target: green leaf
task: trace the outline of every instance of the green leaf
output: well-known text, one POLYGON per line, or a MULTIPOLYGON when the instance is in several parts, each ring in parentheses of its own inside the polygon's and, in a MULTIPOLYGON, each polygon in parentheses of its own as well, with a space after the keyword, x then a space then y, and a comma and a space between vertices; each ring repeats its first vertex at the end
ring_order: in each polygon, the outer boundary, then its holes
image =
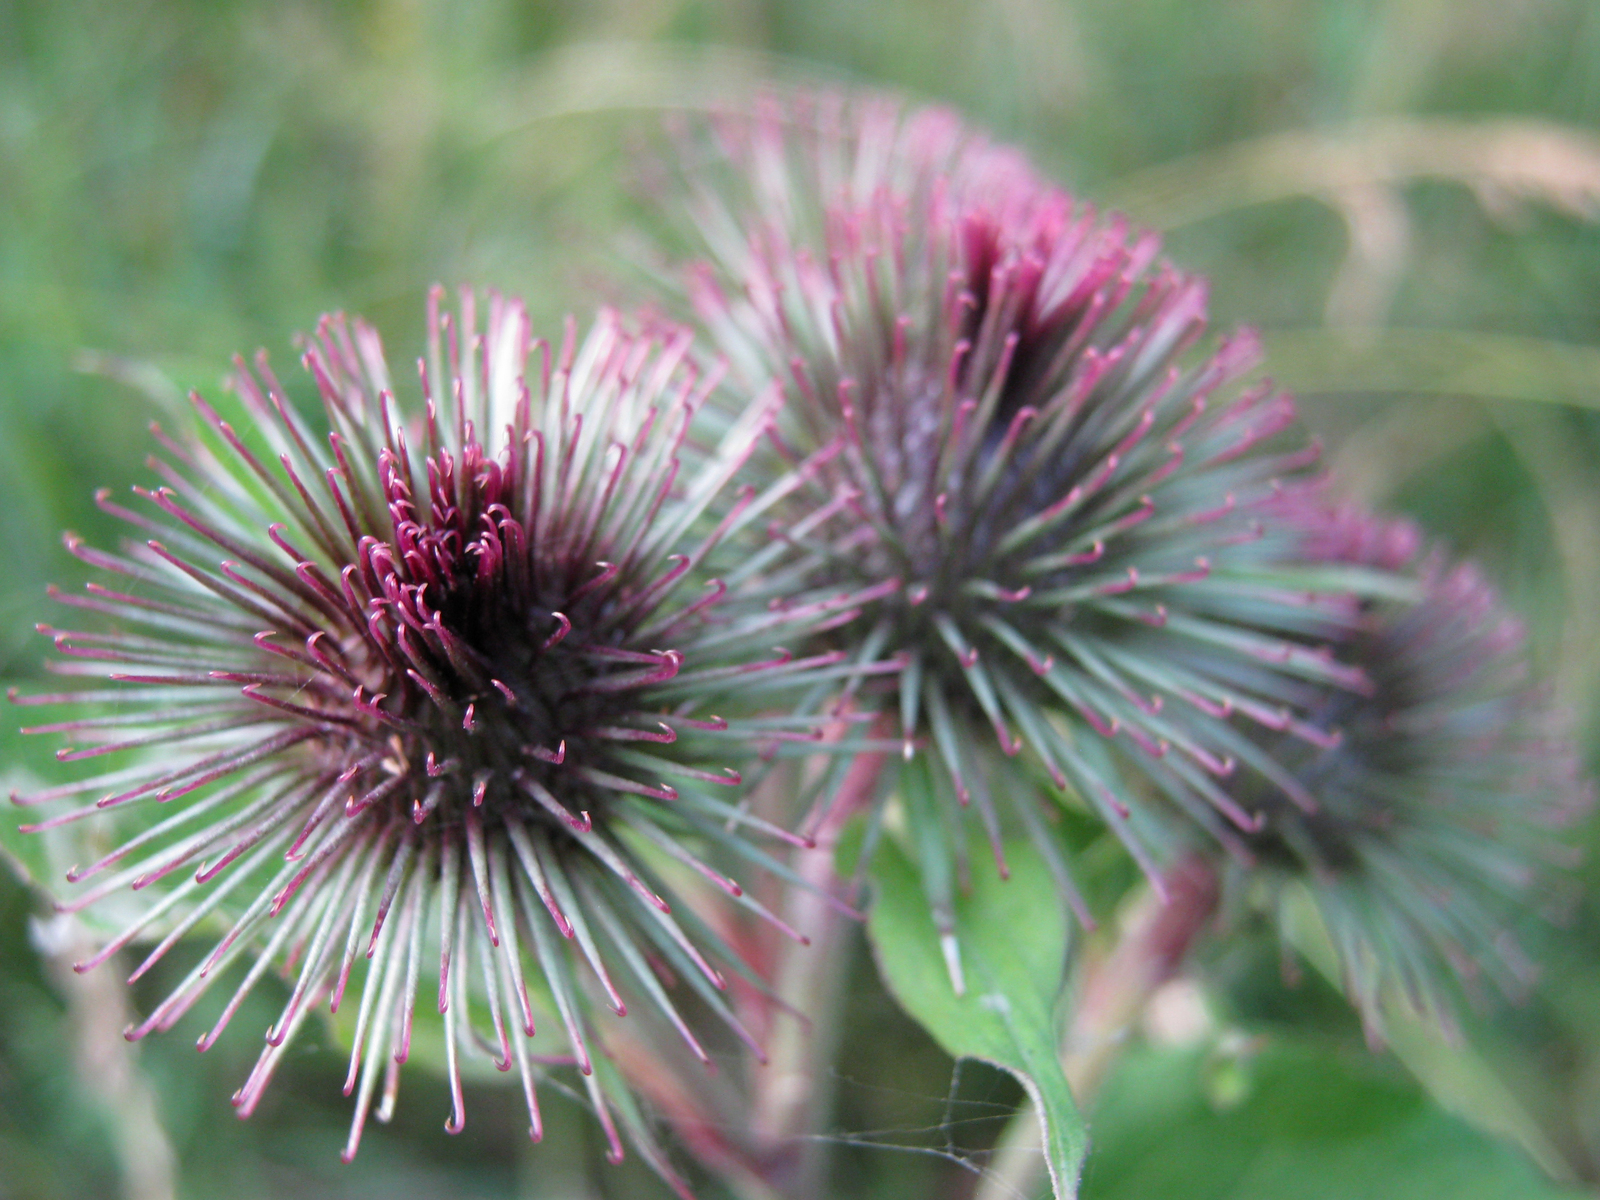
POLYGON ((1460 396, 1498 400, 1558 403, 1593 409, 1600 401, 1600 349, 1582 344, 1469 329, 1432 328, 1336 330, 1314 329, 1279 330, 1264 339, 1275 379, 1302 395, 1363 393, 1460 396))
MULTIPOLYGON (((1438 1104, 1485 1134, 1517 1143, 1546 1171, 1557 1175, 1569 1169, 1559 1152, 1509 1088, 1471 1045, 1449 1039, 1430 1021, 1416 1013, 1391 990, 1382 996, 1381 1027, 1385 1043, 1438 1104)), ((1343 977, 1332 941, 1310 895, 1300 888, 1285 897, 1285 930, 1291 944, 1333 987, 1342 987, 1343 977)))
POLYGON ((1028 844, 1009 844, 1005 847, 1012 878, 1001 881, 986 850, 974 853, 972 890, 957 899, 955 919, 965 994, 957 995, 917 871, 897 846, 887 841, 876 853, 871 874, 877 889, 867 928, 881 976, 901 1006, 951 1055, 984 1060, 1015 1074, 1039 1112, 1046 1159, 1057 1200, 1075 1197, 1087 1145, 1087 1133, 1059 1061, 1052 1010, 1064 975, 1068 946, 1067 922, 1045 863, 1028 844))
POLYGON ((52 850, 44 835, 30 835, 19 832, 17 811, 6 805, 6 810, 0 812, 0 868, 8 870, 23 884, 47 893, 51 891, 48 881, 60 877, 52 850))
POLYGON ((1574 1200, 1581 1194, 1548 1181, 1517 1151, 1486 1136, 1432 1104, 1425 1093, 1375 1056, 1345 1056, 1303 1045, 1278 1044, 1250 1057, 1216 1060, 1203 1050, 1140 1048, 1128 1053, 1095 1108, 1095 1155, 1084 1180, 1084 1200, 1283 1200, 1411 1200, 1416 1197, 1448 1197, 1452 1200, 1574 1200))
POLYGON ((19 827, 44 819, 70 807, 65 802, 42 808, 25 808, 14 805, 8 797, 14 793, 27 793, 50 785, 31 769, 53 761, 42 739, 26 739, 16 731, 15 721, 0 725, 0 757, 9 767, 0 777, 0 870, 8 870, 23 883, 53 900, 61 895, 63 878, 74 860, 76 846, 70 830, 63 828, 34 833, 22 833, 19 827))

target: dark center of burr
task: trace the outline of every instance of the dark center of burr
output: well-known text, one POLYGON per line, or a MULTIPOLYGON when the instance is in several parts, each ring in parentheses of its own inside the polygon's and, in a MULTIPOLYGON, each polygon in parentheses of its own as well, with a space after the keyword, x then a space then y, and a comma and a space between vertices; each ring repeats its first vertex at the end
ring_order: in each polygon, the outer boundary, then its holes
POLYGON ((358 775, 354 805, 385 804, 416 822, 458 822, 470 807, 487 816, 511 812, 521 819, 586 827, 588 810, 608 791, 595 777, 608 756, 603 748, 626 731, 631 687, 676 672, 675 655, 628 652, 609 620, 616 567, 591 559, 582 548, 533 547, 526 529, 507 510, 507 476, 470 443, 459 465, 443 453, 428 462, 429 512, 420 516, 396 470, 386 480, 395 540, 367 551, 383 597, 373 621, 391 651, 380 672, 386 697, 372 714, 393 752, 358 775))

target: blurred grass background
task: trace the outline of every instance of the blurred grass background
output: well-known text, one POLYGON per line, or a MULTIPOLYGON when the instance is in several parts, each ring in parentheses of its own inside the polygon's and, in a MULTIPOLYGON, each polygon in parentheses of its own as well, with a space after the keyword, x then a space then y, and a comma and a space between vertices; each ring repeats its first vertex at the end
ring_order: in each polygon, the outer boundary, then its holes
MULTIPOLYGON (((290 364, 289 335, 329 308, 365 313, 398 349, 414 344, 427 284, 472 282, 525 294, 539 326, 591 307, 622 268, 618 237, 653 218, 623 185, 665 111, 737 96, 764 79, 885 86, 956 105, 1079 191, 1166 230, 1171 256, 1213 278, 1216 325, 1254 322, 1353 494, 1412 512, 1433 535, 1482 560, 1532 627, 1537 654, 1593 747, 1600 626, 1600 6, 1579 0, 940 0, 892 5, 845 0, 453 0, 0 1, 0 675, 22 682, 39 675, 45 582, 76 583, 76 564, 57 548, 63 527, 110 539, 91 492, 139 480, 151 403, 126 381, 151 363, 181 387, 215 388, 231 354, 264 346, 290 364)), ((338 1053, 308 1039, 250 1124, 235 1122, 225 1101, 256 1051, 243 1034, 198 1058, 181 1028, 140 1048, 132 1077, 98 1050, 117 989, 64 977, 32 897, 0 871, 0 1198, 166 1197, 330 1196, 664 1196, 638 1167, 602 1168, 582 1114, 555 1101, 546 1145, 530 1153, 516 1106, 487 1091, 470 1096, 467 1134, 442 1137, 443 1085, 413 1076, 397 1117, 348 1169, 335 1160, 346 1118, 338 1053)), ((975 1177, 952 1159, 993 1139, 1014 1087, 971 1064, 959 1073, 871 987, 859 988, 840 1083, 840 1194, 908 1198, 968 1195, 975 1177)), ((1531 1004, 1480 1020, 1473 1041, 1545 1168, 1592 1188, 1600 1176, 1600 908, 1591 898, 1545 948, 1546 984, 1531 1004)), ((1290 995, 1246 954, 1216 964, 1222 1019, 1249 1033, 1298 1030, 1351 1071, 1427 1106, 1391 1058, 1366 1056, 1352 1021, 1313 983, 1290 995)), ((1354 1100, 1304 1136, 1347 1145, 1355 1163, 1421 1162, 1329 1195, 1414 1196, 1521 1195, 1469 1187, 1525 1164, 1466 1169, 1488 1150, 1464 1128, 1368 1157, 1354 1100)), ((1145 1062, 1109 1096, 1090 1194, 1143 1194, 1118 1162, 1162 1152, 1138 1136, 1141 1078, 1166 1078, 1145 1062)), ((1163 1185, 1162 1195, 1245 1195, 1197 1164, 1163 1185)), ((14 770, 46 763, 50 752, 0 734, 14 770)), ((1483 1097, 1459 1079, 1434 1086, 1446 1104, 1471 1110, 1483 1097)), ((1242 1142, 1210 1147, 1218 1156, 1259 1154, 1242 1142)), ((1593 826, 1587 880, 1600 882, 1593 826)))

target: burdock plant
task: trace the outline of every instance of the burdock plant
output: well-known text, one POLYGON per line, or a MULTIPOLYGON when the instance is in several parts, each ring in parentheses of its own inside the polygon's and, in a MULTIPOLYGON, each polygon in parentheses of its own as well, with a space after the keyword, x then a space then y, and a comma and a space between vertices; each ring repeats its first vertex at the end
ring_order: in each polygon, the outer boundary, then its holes
POLYGON ((1331 736, 1292 710, 1301 683, 1359 689, 1361 672, 1337 662, 1324 640, 1351 612, 1349 597, 1291 588, 1293 537, 1271 518, 1317 454, 1294 436, 1295 406, 1268 382, 1246 383, 1258 353, 1248 331, 1201 352, 1207 288, 1158 259, 1158 239, 1044 184, 1015 153, 990 146, 941 111, 906 114, 892 103, 822 99, 787 105, 770 100, 752 116, 713 124, 689 179, 701 257, 683 271, 685 297, 749 397, 769 383, 788 397, 771 449, 751 466, 785 478, 770 504, 772 544, 749 563, 798 602, 840 589, 862 599, 863 616, 831 642, 866 660, 897 659, 898 675, 857 682, 860 701, 898 727, 906 762, 897 782, 957 992, 964 985, 950 911, 966 838, 963 815, 975 811, 1001 865, 1004 827, 1020 822, 1049 861, 1062 893, 1088 919, 1066 863, 1046 829, 1043 778, 1104 820, 1159 884, 1158 860, 1176 832, 1197 821, 1220 837, 1255 830, 1258 818, 1231 795, 1236 761, 1223 747, 1232 720, 1252 721, 1322 746, 1331 736))
POLYGON ((1396 985, 1427 1008, 1442 970, 1526 979, 1510 937, 1553 825, 1588 799, 1520 671, 1522 636, 1475 573, 1420 557, 1410 527, 1328 511, 1291 399, 1259 376, 1253 335, 1206 340, 1206 284, 1163 261, 1156 236, 1077 201, 949 115, 866 98, 764 99, 750 115, 703 123, 685 142, 692 252, 671 267, 672 299, 703 334, 603 313, 586 336, 536 342, 520 302, 465 293, 455 316, 431 298, 419 389, 395 387, 370 327, 327 317, 304 349, 321 414, 299 413, 264 359, 238 366, 227 405, 193 397, 199 423, 160 439, 159 486, 101 506, 136 534, 117 552, 66 541, 97 579, 61 602, 87 614, 84 630, 53 630, 57 673, 96 682, 16 702, 68 710, 29 731, 70 737, 63 761, 111 759, 113 769, 13 798, 37 813, 29 828, 84 848, 61 906, 108 932, 84 971, 144 942, 139 979, 191 932, 214 940, 128 1037, 171 1028, 226 977, 202 1050, 217 1040, 267 971, 281 970, 289 994, 235 1103, 248 1116, 311 1014, 332 1009, 349 1041, 350 1158, 370 1114, 387 1120, 412 1052, 443 1059, 457 1132, 469 1056, 517 1073, 537 1139, 539 1082, 574 1066, 616 1159, 624 1136, 683 1194, 624 1078, 630 1075, 708 1166, 749 1195, 820 1195, 826 1097, 816 1056, 843 1010, 845 957, 814 966, 774 946, 817 918, 827 948, 844 947, 843 927, 824 923, 836 841, 864 808, 861 862, 877 857, 872 937, 882 978, 951 1054, 985 1056, 1024 1081, 1058 1195, 1073 1195, 1086 1146, 1056 995, 1071 945, 1061 901, 1093 924, 1068 844, 1108 828, 1168 907, 1085 971, 1073 1037, 1110 1047, 1212 921, 1219 847, 1273 901, 1309 887, 1365 1010, 1396 985), (771 1016, 792 1003, 817 1023, 779 1031, 769 1083, 688 1085, 681 1059, 760 1046, 771 1016), (747 865, 783 883, 757 900, 728 874, 747 865), (971 836, 988 844, 1006 885, 970 869, 971 836))
POLYGON ((237 429, 198 395, 195 437, 161 433, 160 487, 137 489, 137 507, 99 500, 137 534, 120 553, 66 543, 101 578, 59 600, 96 618, 84 632, 53 630, 60 674, 104 680, 81 691, 13 697, 21 704, 73 710, 30 731, 71 735, 61 760, 122 759, 125 766, 13 799, 48 814, 33 830, 108 824, 115 849, 71 871, 67 912, 123 912, 126 922, 80 970, 90 969, 141 938, 155 943, 132 973, 143 976, 189 931, 216 930, 216 945, 127 1036, 169 1028, 237 962, 249 964, 200 1046, 212 1045, 265 971, 282 966, 291 992, 234 1104, 247 1116, 313 1010, 354 1004, 347 1092, 357 1096, 345 1157, 354 1155, 371 1106, 385 1120, 414 1039, 441 1040, 454 1102, 446 1129, 463 1127, 460 1056, 483 1049, 522 1078, 534 1138, 541 1134, 535 1083, 550 1062, 576 1062, 614 1157, 621 1155, 614 1105, 645 1155, 671 1178, 629 1098, 591 1046, 589 989, 622 1015, 629 990, 671 1022, 702 1061, 708 1056, 663 979, 748 1038, 723 997, 727 969, 746 969, 707 924, 671 898, 671 875, 699 875, 742 905, 761 907, 704 855, 778 866, 743 833, 802 840, 750 817, 737 803, 743 763, 793 723, 782 715, 744 716, 829 667, 838 655, 797 658, 772 643, 806 633, 786 612, 742 617, 704 564, 751 500, 732 484, 766 418, 754 410, 713 445, 697 446, 687 432, 713 380, 695 371, 681 330, 634 335, 611 313, 553 347, 533 339, 521 303, 492 296, 481 333, 470 292, 453 320, 432 295, 419 403, 398 400, 373 329, 325 318, 303 353, 330 427, 324 438, 292 405, 263 357, 232 380, 250 423, 237 429), (530 1040, 552 1011, 565 1041, 530 1040))
POLYGON ((1297 702, 1310 724, 1328 735, 1328 746, 1268 733, 1259 736, 1247 801, 1266 818, 1263 829, 1246 839, 1243 859, 1281 902, 1297 883, 1309 890, 1331 937, 1350 995, 1375 1029, 1381 1026, 1385 998, 1397 998, 1447 1024, 1455 980, 1521 996, 1533 982, 1533 965, 1518 947, 1517 925, 1530 914, 1555 908, 1551 867, 1567 856, 1557 833, 1587 811, 1593 796, 1544 690, 1530 683, 1524 631, 1475 567, 1423 551, 1419 531, 1408 522, 1317 502, 1288 505, 1286 516, 1301 529, 1306 559, 1403 573, 1411 591, 1372 599, 1339 638, 1339 657, 1361 669, 1371 685, 1356 694, 1307 687, 1297 702))

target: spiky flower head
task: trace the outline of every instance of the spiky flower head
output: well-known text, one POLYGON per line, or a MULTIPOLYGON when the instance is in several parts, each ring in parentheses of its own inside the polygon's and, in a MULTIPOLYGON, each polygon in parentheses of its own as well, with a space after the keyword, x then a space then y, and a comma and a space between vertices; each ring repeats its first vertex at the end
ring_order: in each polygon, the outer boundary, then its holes
POLYGON ((1386 991, 1447 1022, 1452 978, 1488 981, 1510 996, 1527 990, 1533 969, 1516 942, 1515 925, 1550 900, 1551 867, 1565 855, 1556 832, 1589 809, 1593 797, 1544 691, 1530 684, 1523 624, 1508 613, 1476 567, 1424 552, 1419 531, 1406 521, 1304 500, 1289 507, 1308 559, 1400 573, 1409 586, 1368 602, 1359 621, 1345 628, 1338 645, 1340 658, 1360 668, 1370 684, 1357 693, 1307 689, 1297 702, 1308 723, 1328 736, 1326 747, 1281 735, 1260 734, 1246 799, 1266 819, 1261 831, 1243 840, 1253 879, 1269 878, 1282 898, 1289 882, 1307 887, 1330 933, 1353 1001, 1376 1024, 1386 991))
POLYGON ((1259 355, 1248 331, 1201 353, 1207 287, 1158 259, 1158 239, 1044 184, 1015 152, 991 146, 942 111, 906 113, 891 103, 824 98, 791 106, 769 99, 751 116, 715 124, 711 162, 691 177, 703 258, 684 273, 696 316, 752 394, 769 379, 788 396, 772 458, 789 471, 782 500, 772 504, 774 544, 753 562, 788 589, 845 589, 867 608, 845 643, 868 659, 898 655, 902 666, 890 686, 860 690, 900 728, 908 765, 899 778, 938 921, 947 929, 953 872, 963 844, 961 813, 974 808, 999 854, 1002 821, 1020 820, 1051 859, 1064 892, 1081 909, 1065 865, 1041 826, 1040 790, 1005 762, 1020 753, 1102 818, 1148 867, 1182 809, 1210 827, 1255 825, 1226 790, 1235 763, 1218 746, 1234 713, 1278 725, 1291 678, 1347 687, 1357 681, 1314 638, 1347 602, 1288 594, 1280 574, 1291 543, 1266 521, 1280 493, 1316 456, 1293 437, 1294 404, 1268 383, 1244 384, 1259 355))
POLYGON ((703 1060, 707 1056, 655 972, 675 978, 745 1037, 721 995, 731 951, 687 906, 669 904, 667 877, 683 867, 746 905, 761 906, 699 856, 701 846, 760 863, 774 861, 738 834, 757 822, 736 806, 741 762, 784 726, 774 717, 742 720, 720 702, 806 680, 829 656, 803 661, 772 649, 772 639, 805 633, 780 612, 740 626, 720 617, 728 588, 702 568, 750 500, 731 484, 764 419, 754 411, 711 448, 696 448, 688 428, 712 381, 696 372, 681 330, 635 335, 607 312, 580 342, 571 323, 558 347, 534 341, 521 303, 492 296, 483 332, 465 292, 458 321, 433 294, 419 404, 398 401, 374 330, 326 317, 303 354, 332 428, 323 439, 289 402, 263 356, 232 381, 249 424, 236 429, 196 394, 196 437, 161 437, 160 488, 136 489, 142 510, 99 499, 141 539, 112 554, 69 536, 67 546, 102 577, 62 602, 104 617, 97 632, 55 632, 59 673, 104 679, 96 688, 17 700, 79 710, 32 731, 66 733, 79 743, 62 760, 120 758, 129 765, 16 800, 31 807, 94 798, 38 822, 35 829, 110 821, 116 848, 69 874, 84 887, 63 908, 132 913, 84 970, 138 939, 158 940, 133 975, 141 976, 190 930, 220 930, 215 947, 128 1036, 171 1027, 237 959, 253 963, 200 1047, 210 1046, 266 969, 283 964, 292 991, 235 1103, 243 1116, 255 1107, 291 1039, 317 1006, 356 1002, 347 1090, 358 1096, 346 1156, 352 1155, 381 1082, 380 1119, 389 1113, 414 1035, 442 1040, 454 1100, 447 1130, 463 1126, 459 1057, 487 1045, 500 1069, 520 1072, 535 1139, 541 1127, 534 1085, 547 1061, 576 1061, 615 1156, 621 1154, 613 1104, 653 1163, 667 1171, 627 1097, 589 1047, 585 994, 594 989, 621 1015, 629 989, 667 1017, 703 1060), (530 1042, 540 1010, 565 1030, 530 1042))

